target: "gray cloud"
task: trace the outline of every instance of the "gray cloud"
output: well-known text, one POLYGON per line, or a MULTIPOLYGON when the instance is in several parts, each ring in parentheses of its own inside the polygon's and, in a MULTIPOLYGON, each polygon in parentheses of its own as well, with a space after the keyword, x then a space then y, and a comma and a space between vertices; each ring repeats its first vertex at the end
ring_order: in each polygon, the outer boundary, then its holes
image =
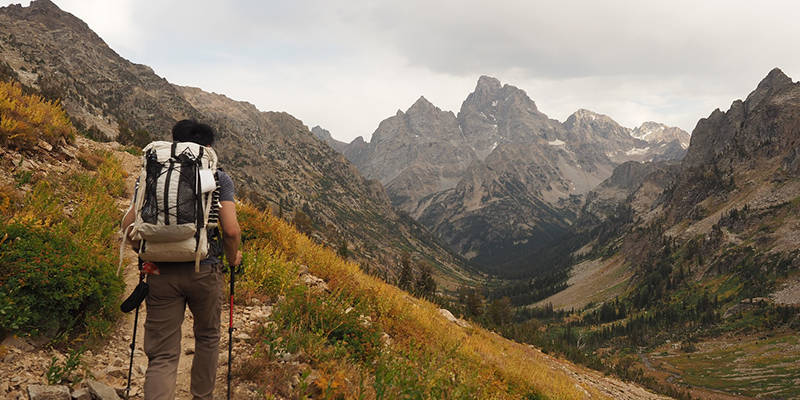
POLYGON ((481 75, 489 75, 525 90, 550 117, 562 120, 580 107, 608 115, 629 128, 651 119, 688 130, 716 108, 726 109, 734 99, 745 97, 772 68, 780 67, 790 76, 800 75, 800 54, 794 51, 800 28, 795 21, 800 3, 788 1, 697 0, 601 0, 529 1, 515 0, 409 0, 392 2, 369 0, 123 0, 55 0, 59 6, 87 22, 109 45, 131 61, 146 64, 172 82, 199 87, 256 104, 260 109, 288 111, 310 125, 321 125, 346 142, 359 134, 368 137, 381 120, 407 108, 422 94, 442 109, 457 111, 481 75))

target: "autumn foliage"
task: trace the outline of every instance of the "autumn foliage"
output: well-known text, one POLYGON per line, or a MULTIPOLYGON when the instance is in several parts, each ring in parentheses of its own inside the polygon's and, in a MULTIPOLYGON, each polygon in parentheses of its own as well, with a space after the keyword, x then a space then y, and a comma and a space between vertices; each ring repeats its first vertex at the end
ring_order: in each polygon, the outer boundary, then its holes
POLYGON ((41 96, 25 94, 21 86, 17 83, 0 82, 0 145, 19 150, 30 150, 41 140, 52 145, 58 144, 60 140, 72 141, 74 137, 74 130, 68 117, 57 101, 46 101, 41 96))

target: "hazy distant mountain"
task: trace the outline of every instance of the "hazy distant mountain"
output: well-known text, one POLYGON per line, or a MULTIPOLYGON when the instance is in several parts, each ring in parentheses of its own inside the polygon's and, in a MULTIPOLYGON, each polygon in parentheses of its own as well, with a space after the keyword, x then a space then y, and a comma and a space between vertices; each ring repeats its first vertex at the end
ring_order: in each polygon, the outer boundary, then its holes
MULTIPOLYGON (((653 135, 644 140, 633 137, 630 129, 621 126, 610 118, 587 110, 578 110, 562 124, 540 112, 525 92, 513 86, 503 85, 495 78, 483 76, 463 103, 458 115, 440 109, 422 97, 405 113, 401 111, 381 123, 367 144, 362 138, 355 139, 343 152, 367 178, 379 180, 386 187, 393 204, 403 209, 439 235, 458 252, 483 264, 499 263, 527 252, 564 232, 574 219, 580 204, 580 198, 610 176, 616 166, 627 161, 648 161, 683 157, 684 150, 678 142, 667 142, 653 135)), ((659 129, 685 139, 680 130, 659 125, 659 129)))
POLYGON ((390 203, 383 187, 377 182, 364 179, 357 169, 340 154, 318 140, 303 123, 287 113, 261 112, 252 105, 198 89, 173 85, 157 75, 148 67, 131 63, 113 51, 79 19, 61 10, 49 0, 34 0, 29 7, 11 5, 0 9, 0 76, 14 78, 52 98, 59 98, 77 126, 116 138, 120 130, 147 131, 153 138, 166 139, 175 120, 186 118, 196 118, 209 123, 218 130, 217 150, 222 165, 237 181, 239 197, 248 198, 290 219, 301 213, 310 218, 312 236, 335 247, 346 243, 352 255, 369 267, 389 276, 394 276, 402 251, 413 250, 415 257, 433 262, 439 270, 439 277, 451 283, 467 278, 460 266, 462 262, 447 251, 423 228, 411 219, 397 213, 390 203))

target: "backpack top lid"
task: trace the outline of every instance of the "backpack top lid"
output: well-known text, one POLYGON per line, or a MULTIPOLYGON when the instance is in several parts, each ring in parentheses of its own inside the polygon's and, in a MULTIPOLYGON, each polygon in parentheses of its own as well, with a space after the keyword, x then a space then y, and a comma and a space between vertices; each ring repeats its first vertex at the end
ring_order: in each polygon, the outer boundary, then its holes
POLYGON ((193 142, 180 142, 154 141, 147 145, 143 150, 142 162, 144 167, 148 158, 161 163, 167 162, 171 159, 180 160, 201 160, 201 168, 216 170, 218 159, 216 153, 213 148, 204 146, 193 142))

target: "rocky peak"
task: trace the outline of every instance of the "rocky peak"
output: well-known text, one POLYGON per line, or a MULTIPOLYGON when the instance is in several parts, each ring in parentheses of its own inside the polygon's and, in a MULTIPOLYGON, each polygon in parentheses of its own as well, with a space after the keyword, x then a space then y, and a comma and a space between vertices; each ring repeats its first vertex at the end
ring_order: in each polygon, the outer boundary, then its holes
POLYGON ((0 12, 8 15, 15 20, 25 20, 40 23, 50 30, 67 27, 77 33, 81 34, 84 38, 91 37, 92 41, 97 41, 102 42, 102 39, 93 32, 86 23, 73 15, 60 9, 56 4, 49 0, 33 0, 28 7, 23 7, 19 4, 12 4, 6 7, 0 7, 0 12))
POLYGON ((779 69, 775 68, 760 82, 755 90, 748 96, 746 101, 736 100, 725 113, 717 109, 707 117, 699 121, 692 135, 692 144, 689 148, 684 162, 686 169, 696 168, 707 169, 712 165, 719 169, 728 170, 744 155, 749 155, 748 160, 754 160, 759 152, 770 158, 777 154, 796 147, 792 132, 793 121, 797 114, 797 105, 800 100, 800 85, 796 84, 779 69), (771 127, 765 130, 759 124, 771 127))
POLYGON ((319 125, 318 125, 311 128, 311 132, 319 139, 323 141, 327 141, 333 139, 329 131, 320 127, 319 125))
POLYGON ((743 171, 749 173, 757 164, 760 175, 772 172, 777 176, 800 176, 800 153, 797 149, 800 141, 798 137, 800 114, 798 107, 800 103, 800 84, 794 83, 778 69, 773 69, 769 74, 748 97, 746 101, 735 100, 727 112, 716 110, 708 117, 700 120, 692 135, 692 141, 682 165, 681 183, 675 190, 673 206, 679 219, 690 214, 693 206, 708 196, 734 190, 743 171))
POLYGON ((563 130, 560 123, 539 112, 535 104, 523 90, 507 84, 502 86, 497 79, 483 76, 478 82, 475 91, 471 93, 463 103, 457 117, 458 123, 466 140, 483 160, 497 146, 505 144, 537 142, 542 139, 550 141, 564 139, 563 130))
POLYGON ((779 90, 792 84, 792 80, 778 68, 774 68, 769 73, 758 85, 754 91, 750 93, 745 101, 745 108, 746 112, 752 111, 763 99, 779 90))
POLYGON ((631 134, 634 138, 654 144, 661 143, 668 143, 674 140, 678 140, 682 148, 684 149, 688 148, 690 140, 690 134, 680 128, 670 127, 666 125, 651 121, 642 123, 642 125, 632 130, 631 134))
POLYGON ((481 76, 478 81, 475 91, 475 93, 484 94, 492 94, 498 92, 502 88, 502 84, 497 78, 486 76, 481 76))
POLYGON ((381 122, 377 130, 373 133, 371 142, 379 147, 381 143, 397 143, 402 142, 408 144, 409 141, 417 141, 426 138, 433 141, 448 140, 455 136, 459 136, 455 116, 452 112, 442 110, 431 103, 425 97, 421 97, 405 112, 398 110, 396 115, 381 122))
POLYGON ((628 129, 623 127, 611 118, 607 116, 584 109, 580 109, 569 117, 564 123, 564 128, 573 133, 581 131, 589 133, 595 137, 586 137, 583 139, 610 139, 630 141, 630 135, 628 129))
POLYGON ((429 101, 423 96, 422 96, 407 110, 406 115, 411 118, 431 118, 435 119, 439 118, 443 111, 438 107, 437 107, 429 101))

